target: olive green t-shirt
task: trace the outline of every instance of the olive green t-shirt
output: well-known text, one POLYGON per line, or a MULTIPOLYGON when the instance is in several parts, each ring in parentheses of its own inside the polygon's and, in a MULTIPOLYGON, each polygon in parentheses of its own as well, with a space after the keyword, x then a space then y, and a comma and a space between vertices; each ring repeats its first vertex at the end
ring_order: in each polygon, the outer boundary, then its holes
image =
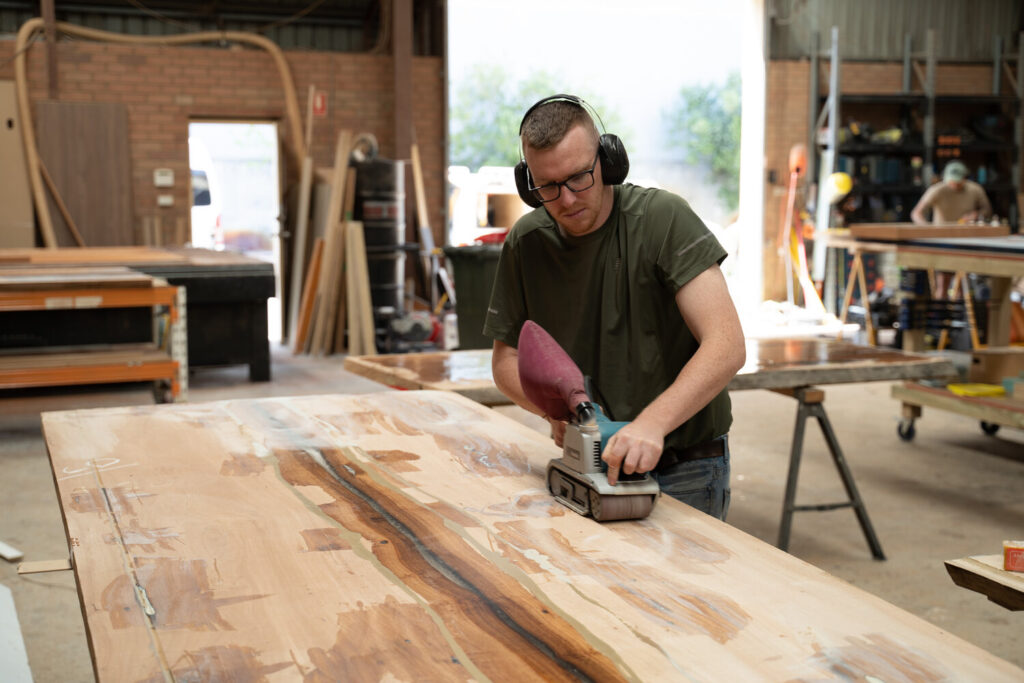
MULTIPOLYGON (((683 199, 669 192, 626 184, 614 187, 614 207, 606 223, 593 232, 578 238, 564 234, 542 206, 521 218, 507 236, 501 254, 483 331, 485 335, 517 348, 520 329, 526 320, 533 320, 555 338, 591 381, 592 397, 612 420, 631 421, 672 383, 699 345, 680 314, 674 297, 680 288, 704 270, 725 260, 726 251, 683 199)), ((665 439, 665 448, 676 450, 704 443, 728 432, 731 422, 731 403, 725 390, 665 439)))

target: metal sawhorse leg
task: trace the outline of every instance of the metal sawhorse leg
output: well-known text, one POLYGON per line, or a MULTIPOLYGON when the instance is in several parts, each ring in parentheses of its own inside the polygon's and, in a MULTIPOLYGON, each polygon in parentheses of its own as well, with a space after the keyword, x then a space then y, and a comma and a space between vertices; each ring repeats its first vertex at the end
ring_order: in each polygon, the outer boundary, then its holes
POLYGON ((777 547, 784 551, 788 550, 793 513, 799 511, 825 511, 848 507, 853 507, 874 558, 880 560, 886 559, 839 444, 823 406, 824 392, 816 387, 800 387, 793 389, 783 389, 774 391, 797 398, 798 408, 792 446, 781 522, 777 547), (848 500, 844 502, 816 505, 796 505, 795 498, 806 423, 808 416, 817 418, 848 496, 848 500))

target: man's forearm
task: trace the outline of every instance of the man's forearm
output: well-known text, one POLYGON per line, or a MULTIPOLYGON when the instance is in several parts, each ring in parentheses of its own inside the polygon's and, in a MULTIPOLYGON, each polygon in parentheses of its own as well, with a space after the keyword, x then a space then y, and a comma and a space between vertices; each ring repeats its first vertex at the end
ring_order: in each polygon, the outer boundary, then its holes
POLYGON ((518 353, 515 348, 496 342, 493 352, 492 361, 492 375, 498 389, 516 404, 528 411, 538 415, 544 416, 542 411, 527 398, 519 380, 518 359, 518 353))
POLYGON ((737 340, 715 343, 704 343, 679 373, 674 381, 637 416, 636 422, 649 423, 657 428, 663 435, 667 435, 691 418, 725 388, 745 362, 745 349, 742 337, 737 340))

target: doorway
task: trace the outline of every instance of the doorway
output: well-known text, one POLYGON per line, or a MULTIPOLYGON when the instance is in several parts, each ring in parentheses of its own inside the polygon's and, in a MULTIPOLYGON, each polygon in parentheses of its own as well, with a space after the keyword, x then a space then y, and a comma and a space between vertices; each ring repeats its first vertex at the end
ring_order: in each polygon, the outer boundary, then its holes
POLYGON ((190 222, 191 245, 195 247, 235 252, 272 263, 275 274, 275 296, 268 300, 268 336, 272 342, 280 342, 282 335, 280 283, 281 277, 279 144, 276 122, 201 121, 189 123, 189 156, 192 184, 190 222))

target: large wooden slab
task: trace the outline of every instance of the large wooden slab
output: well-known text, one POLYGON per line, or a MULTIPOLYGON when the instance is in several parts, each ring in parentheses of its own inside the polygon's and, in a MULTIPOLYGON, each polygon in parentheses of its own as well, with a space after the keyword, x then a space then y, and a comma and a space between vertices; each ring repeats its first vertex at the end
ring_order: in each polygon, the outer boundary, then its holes
POLYGON ((858 239, 874 239, 898 241, 914 240, 925 238, 947 238, 972 237, 1005 236, 1010 234, 1009 226, 1000 226, 961 224, 955 223, 951 224, 919 225, 912 223, 867 223, 863 224, 850 224, 849 229, 849 234, 858 239))
POLYGON ((951 378, 956 376, 955 368, 948 359, 920 354, 912 354, 892 349, 857 345, 852 343, 825 339, 768 339, 746 341, 747 362, 729 384, 729 390, 791 388, 801 386, 909 379, 951 378))
POLYGON ((448 392, 390 392, 359 396, 324 396, 43 414, 43 422, 99 680, 181 679, 436 680, 813 680, 840 677, 855 680, 1022 680, 1023 670, 709 516, 664 497, 647 520, 600 525, 555 503, 544 488, 544 465, 559 453, 549 439, 472 401, 448 392))
MULTIPOLYGON (((729 390, 757 389, 774 389, 856 382, 953 377, 956 371, 948 359, 825 339, 771 339, 746 341, 747 362, 730 384, 729 390)), ((510 403, 493 383, 490 350, 468 350, 464 351, 419 353, 345 358, 344 369, 378 382, 402 389, 424 389, 452 391, 487 405, 498 405, 510 403)))

